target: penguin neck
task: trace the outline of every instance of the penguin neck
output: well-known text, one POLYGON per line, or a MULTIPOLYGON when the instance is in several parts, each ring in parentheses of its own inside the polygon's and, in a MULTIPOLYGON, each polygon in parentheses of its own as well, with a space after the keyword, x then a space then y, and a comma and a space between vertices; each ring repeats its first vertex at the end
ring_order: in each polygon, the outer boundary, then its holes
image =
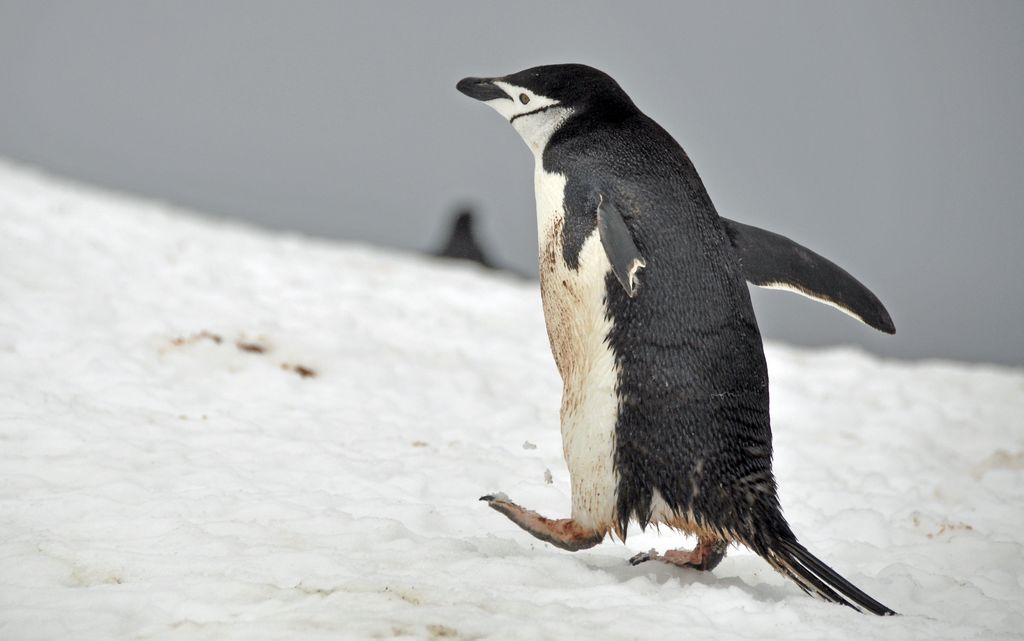
POLYGON ((544 151, 549 141, 554 134, 570 117, 574 112, 573 108, 563 107, 552 107, 544 112, 517 118, 511 123, 533 153, 536 160, 539 164, 544 151))

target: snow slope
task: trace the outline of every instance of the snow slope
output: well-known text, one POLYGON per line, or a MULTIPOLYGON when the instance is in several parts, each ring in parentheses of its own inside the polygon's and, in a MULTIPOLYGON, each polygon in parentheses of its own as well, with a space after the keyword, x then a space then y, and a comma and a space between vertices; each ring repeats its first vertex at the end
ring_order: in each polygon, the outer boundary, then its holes
POLYGON ((444 638, 457 639, 903 639, 1021 638, 1024 624, 1024 371, 955 364, 887 362, 845 349, 813 352, 769 344, 777 472, 788 517, 805 544, 861 587, 905 616, 880 619, 811 599, 746 550, 734 550, 713 574, 701 574, 651 563, 632 568, 625 560, 637 551, 688 544, 680 535, 650 532, 572 555, 535 540, 475 499, 496 489, 545 514, 564 517, 570 502, 557 425, 560 385, 548 350, 536 286, 425 258, 272 234, 200 220, 158 205, 75 187, 2 163, 0 167, 0 639, 297 639, 444 638))

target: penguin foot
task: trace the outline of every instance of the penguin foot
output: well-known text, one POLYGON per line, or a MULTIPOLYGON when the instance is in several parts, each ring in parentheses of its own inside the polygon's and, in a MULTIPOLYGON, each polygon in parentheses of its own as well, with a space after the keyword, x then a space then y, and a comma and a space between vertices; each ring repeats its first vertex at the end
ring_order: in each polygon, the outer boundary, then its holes
POLYGON ((652 549, 648 552, 640 553, 629 559, 630 564, 635 566, 648 561, 656 560, 682 567, 704 571, 709 571, 715 568, 726 555, 728 546, 724 540, 699 538, 697 546, 692 550, 676 549, 667 551, 663 554, 659 554, 656 550, 652 549))
POLYGON ((549 519, 513 503, 502 493, 482 496, 479 500, 486 501, 491 508, 501 513, 535 537, 565 550, 575 551, 592 547, 603 541, 604 533, 597 530, 588 529, 572 519, 549 519))

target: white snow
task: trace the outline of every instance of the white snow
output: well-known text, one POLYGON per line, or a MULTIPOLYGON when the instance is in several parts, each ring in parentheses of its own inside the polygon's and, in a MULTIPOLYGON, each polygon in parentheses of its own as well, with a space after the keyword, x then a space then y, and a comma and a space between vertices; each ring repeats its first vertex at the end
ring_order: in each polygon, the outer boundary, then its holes
POLYGON ((566 516, 570 503, 558 427, 560 385, 546 341, 537 286, 421 257, 279 235, 203 220, 159 205, 73 186, 0 162, 0 639, 347 639, 394 638, 509 639, 994 639, 1021 638, 1024 617, 1024 370, 946 363, 898 363, 843 348, 816 352, 769 344, 777 472, 787 516, 807 547, 903 617, 877 618, 811 599, 746 550, 733 550, 714 573, 702 574, 653 563, 632 567, 626 560, 636 552, 693 543, 669 532, 630 535, 627 547, 611 542, 572 554, 533 539, 476 499, 497 489, 548 516, 566 516))

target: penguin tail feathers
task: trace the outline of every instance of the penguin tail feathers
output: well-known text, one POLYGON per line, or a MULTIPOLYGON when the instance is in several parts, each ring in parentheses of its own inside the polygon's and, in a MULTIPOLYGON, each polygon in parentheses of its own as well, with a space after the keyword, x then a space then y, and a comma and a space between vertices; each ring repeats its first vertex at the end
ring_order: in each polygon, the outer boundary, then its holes
POLYGON ((875 600, 852 584, 807 550, 795 540, 780 539, 769 548, 765 557, 774 568, 794 581, 804 591, 830 602, 842 604, 862 612, 883 616, 890 616, 898 614, 891 609, 875 600))

